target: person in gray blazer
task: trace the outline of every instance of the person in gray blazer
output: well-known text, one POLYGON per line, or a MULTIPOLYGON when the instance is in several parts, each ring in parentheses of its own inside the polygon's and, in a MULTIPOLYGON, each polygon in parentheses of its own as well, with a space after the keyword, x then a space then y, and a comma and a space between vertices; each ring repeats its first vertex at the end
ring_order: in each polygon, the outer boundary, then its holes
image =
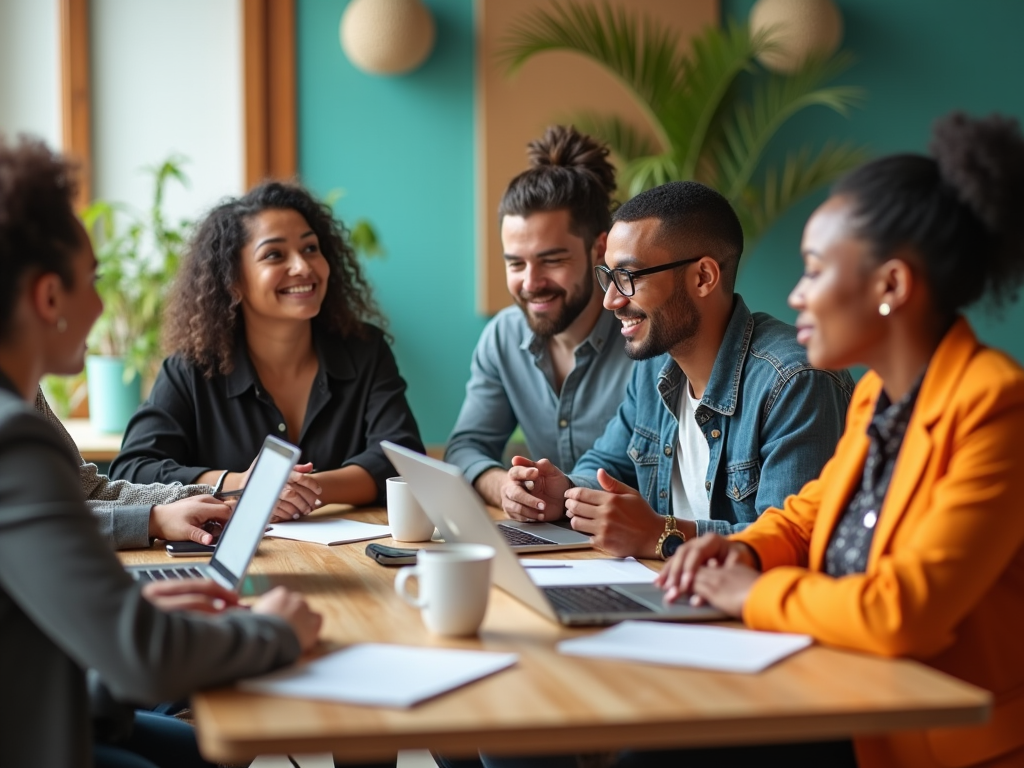
POLYGON ((0 688, 7 706, 0 720, 0 765, 88 766, 93 763, 85 669, 95 669, 116 699, 146 703, 180 698, 199 688, 218 685, 289 664, 317 642, 321 620, 299 595, 278 588, 259 599, 250 611, 222 610, 236 599, 217 585, 199 580, 185 587, 163 583, 142 588, 127 574, 100 533, 83 500, 76 457, 32 406, 42 374, 74 374, 83 366, 86 337, 102 306, 94 285, 97 263, 84 229, 73 213, 74 177, 71 167, 40 143, 24 140, 14 147, 0 141, 0 688), (221 612, 217 616, 201 617, 195 611, 221 612), (164 611, 156 603, 187 610, 164 611))

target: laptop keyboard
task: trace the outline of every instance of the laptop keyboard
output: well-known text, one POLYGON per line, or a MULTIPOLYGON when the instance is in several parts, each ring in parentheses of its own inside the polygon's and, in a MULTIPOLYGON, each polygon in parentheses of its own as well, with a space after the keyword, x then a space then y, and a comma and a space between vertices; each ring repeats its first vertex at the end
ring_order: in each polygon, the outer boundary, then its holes
POLYGON ((543 591, 559 614, 592 614, 626 612, 630 613, 643 612, 655 613, 652 609, 607 586, 589 586, 585 587, 547 587, 543 591))
POLYGON ((204 574, 195 567, 183 566, 172 568, 159 568, 139 570, 135 571, 139 581, 152 581, 182 579, 204 578, 204 574))
POLYGON ((557 543, 549 539, 541 537, 525 531, 499 523, 497 527, 503 536, 506 542, 511 546, 538 545, 544 545, 557 543))

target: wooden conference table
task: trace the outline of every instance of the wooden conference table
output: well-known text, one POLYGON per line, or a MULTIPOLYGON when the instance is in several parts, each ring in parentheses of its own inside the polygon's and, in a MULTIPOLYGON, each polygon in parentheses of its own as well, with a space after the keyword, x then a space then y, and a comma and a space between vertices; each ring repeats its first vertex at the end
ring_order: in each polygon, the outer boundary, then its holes
MULTIPOLYGON (((494 589, 480 637, 460 640, 432 637, 424 629, 418 611, 406 605, 392 590, 396 569, 382 567, 363 554, 366 542, 329 547, 268 538, 262 544, 250 570, 257 591, 280 584, 302 592, 325 619, 322 635, 325 650, 364 641, 516 652, 520 661, 512 668, 406 711, 262 696, 226 688, 195 695, 193 702, 201 750, 211 760, 239 761, 263 754, 334 752, 341 760, 386 760, 405 749, 430 749, 454 756, 470 755, 480 749, 497 754, 598 751, 629 747, 658 748, 821 739, 903 729, 981 723, 989 716, 990 694, 913 661, 885 659, 815 646, 755 675, 721 673, 558 655, 554 645, 560 640, 594 630, 568 630, 552 624, 500 590, 494 589)), ((162 548, 122 554, 125 562, 167 562, 162 548)), ((386 523, 384 510, 345 511, 344 515, 367 522, 386 523)), ((563 553, 567 557, 595 557, 597 552, 563 553)), ((316 514, 337 514, 343 507, 328 507, 316 514)))

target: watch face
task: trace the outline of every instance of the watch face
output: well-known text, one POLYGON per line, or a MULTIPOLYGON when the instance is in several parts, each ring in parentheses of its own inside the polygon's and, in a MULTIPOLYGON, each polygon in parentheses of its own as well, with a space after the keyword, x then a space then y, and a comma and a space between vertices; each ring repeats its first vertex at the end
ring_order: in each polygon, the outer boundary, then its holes
POLYGON ((662 545, 662 553, 665 559, 667 559, 672 556, 684 541, 683 537, 674 533, 670 533, 666 538, 662 545))

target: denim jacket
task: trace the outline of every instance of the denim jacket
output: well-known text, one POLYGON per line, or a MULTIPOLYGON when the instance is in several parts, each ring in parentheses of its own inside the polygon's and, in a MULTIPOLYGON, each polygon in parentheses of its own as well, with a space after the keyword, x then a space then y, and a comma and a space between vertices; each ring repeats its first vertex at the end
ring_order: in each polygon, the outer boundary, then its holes
MULTIPOLYGON (((710 532, 726 534, 743 529, 769 507, 781 507, 786 496, 798 492, 805 483, 816 478, 833 453, 844 426, 845 414, 854 385, 849 373, 819 370, 810 366, 793 327, 762 313, 752 314, 737 293, 733 311, 701 402, 694 416, 709 446, 710 457, 705 483, 712 519, 696 521, 698 536, 710 532)), ((678 448, 678 411, 684 375, 669 354, 636 363, 624 401, 602 435, 574 467, 569 479, 578 486, 600 488, 595 477, 599 468, 640 491, 653 509, 663 516, 671 513, 671 478, 676 469, 675 452, 678 448)))

